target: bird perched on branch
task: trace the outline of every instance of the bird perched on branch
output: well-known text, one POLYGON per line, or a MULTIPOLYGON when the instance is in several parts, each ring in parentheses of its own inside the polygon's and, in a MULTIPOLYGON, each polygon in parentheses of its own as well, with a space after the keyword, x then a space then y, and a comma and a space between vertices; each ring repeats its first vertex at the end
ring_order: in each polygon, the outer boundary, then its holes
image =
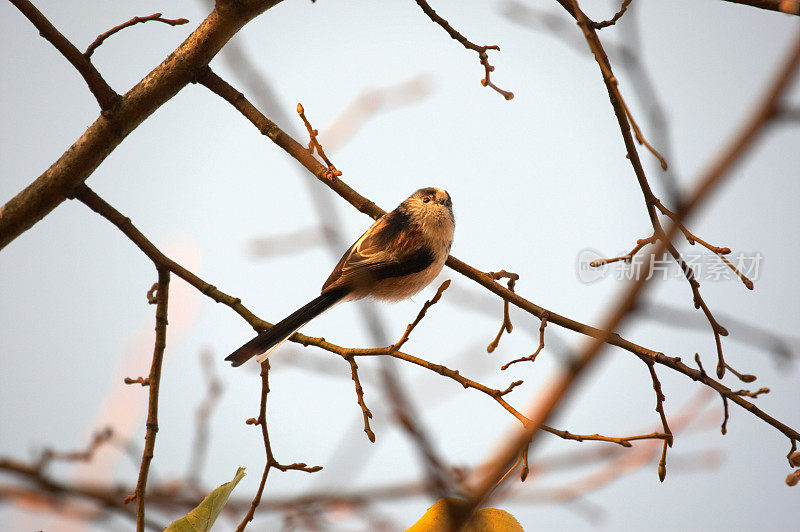
POLYGON ((225 359, 237 367, 256 355, 258 363, 264 360, 296 331, 316 317, 340 302, 357 300, 369 297, 389 301, 403 300, 417 293, 435 279, 442 269, 450 251, 454 233, 454 217, 450 195, 443 189, 429 187, 419 189, 392 211, 379 218, 344 254, 324 284, 319 296, 240 347, 225 359))

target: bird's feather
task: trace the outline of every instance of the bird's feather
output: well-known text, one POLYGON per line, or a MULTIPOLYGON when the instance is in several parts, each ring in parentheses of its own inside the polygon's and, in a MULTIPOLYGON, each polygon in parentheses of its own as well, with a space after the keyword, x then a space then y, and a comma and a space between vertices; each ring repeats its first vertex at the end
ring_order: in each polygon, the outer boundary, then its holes
POLYGON ((242 364, 254 356, 265 354, 259 361, 261 361, 291 336, 295 332, 311 320, 330 308, 341 300, 347 293, 343 290, 330 290, 325 292, 287 317, 261 333, 229 355, 225 360, 231 362, 234 367, 242 364))

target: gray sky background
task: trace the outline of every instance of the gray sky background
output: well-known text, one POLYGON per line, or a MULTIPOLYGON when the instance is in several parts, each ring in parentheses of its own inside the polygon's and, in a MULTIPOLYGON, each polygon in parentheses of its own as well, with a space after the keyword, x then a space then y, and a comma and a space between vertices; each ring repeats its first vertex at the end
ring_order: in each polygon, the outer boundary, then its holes
MULTIPOLYGON (((577 278, 576 261, 584 248, 618 256, 648 234, 649 222, 599 71, 585 46, 577 48, 546 30, 525 28, 503 16, 507 2, 435 1, 433 7, 473 41, 503 48, 490 54, 494 82, 517 95, 511 103, 479 84, 483 71, 474 52, 465 50, 425 17, 412 1, 286 1, 249 25, 234 39, 269 81, 288 130, 298 131, 297 101, 321 132, 362 92, 422 77, 432 92, 420 100, 375 115, 331 156, 347 184, 388 210, 420 186, 443 186, 454 198, 457 227, 453 254, 483 271, 506 269, 521 274, 516 291, 539 305, 581 321, 597 325, 623 284, 612 274, 590 285, 577 278)), ((5 364, 0 376, 0 454, 26 459, 42 448, 79 449, 110 417, 142 443, 146 390, 122 384, 122 377, 148 373, 154 310, 144 298, 156 275, 151 263, 119 231, 78 202, 66 202, 0 253, 0 348, 5 364)), ((207 88, 189 85, 128 137, 87 181, 95 191, 126 215, 162 250, 266 319, 276 321, 317 294, 336 259, 322 245, 264 259, 252 257, 251 240, 318 226, 319 220, 299 166, 207 88)), ((712 396, 695 429, 677 433, 663 485, 654 462, 570 504, 500 501, 528 529, 794 529, 800 517, 797 489, 784 484, 789 443, 780 433, 732 404, 727 436, 720 435, 721 401, 712 396), (585 508, 597 508, 599 522, 586 519, 585 508)), ((696 235, 735 251, 763 255, 753 293, 736 280, 701 280, 703 297, 732 335, 723 340, 728 361, 772 390, 756 404, 791 427, 800 428, 797 370, 800 242, 795 205, 800 194, 797 122, 771 128, 691 226, 696 235), (747 344, 746 326, 759 326, 786 339, 796 355, 792 363, 779 365, 763 346, 747 344)), ((621 23, 639 24, 644 60, 669 119, 673 148, 669 162, 683 186, 689 186, 746 115, 798 31, 798 19, 716 0, 662 2, 637 0, 621 23)), ((390 423, 374 360, 360 362, 378 441, 373 445, 365 439, 347 363, 323 351, 287 346, 273 356, 269 416, 273 447, 280 461, 323 465, 321 474, 271 473, 265 497, 382 485, 414 479, 422 472, 413 447, 390 423), (294 360, 329 363, 335 377, 298 367, 294 360)), ((243 421, 257 414, 260 382, 254 367, 231 369, 221 359, 253 334, 245 321, 173 278, 153 480, 184 475, 194 427, 194 410, 206 393, 198 353, 210 350, 226 391, 211 419, 212 437, 202 480, 212 487, 230 479, 240 464, 249 470, 235 494, 252 497, 264 465, 260 434, 243 421)), ((0 202, 6 202, 56 160, 96 118, 97 105, 78 74, 9 3, 0 3, 0 202)), ((439 281, 411 301, 373 309, 385 320, 391 338, 398 337, 439 283, 449 277, 454 285, 414 332, 406 351, 449 366, 494 388, 526 380, 508 399, 522 409, 559 366, 564 346, 581 347, 584 339, 554 326, 547 327, 547 346, 536 362, 499 372, 499 365, 536 349, 539 320, 512 310, 515 329, 490 356, 484 349, 500 327, 502 303, 448 269, 439 281)), ((116 91, 125 92, 179 45, 209 11, 201 1, 65 2, 34 2, 82 50, 104 30, 131 18, 159 11, 166 17, 191 19, 185 27, 146 23, 112 36, 91 59, 116 91)), ((440 452, 451 464, 476 465, 516 421, 488 397, 418 368, 399 365, 400 374, 440 452)), ((572 432, 626 435, 658 427, 647 368, 626 351, 607 350, 603 362, 583 381, 553 425, 572 432)), ((676 326, 641 317, 621 331, 634 342, 689 360, 699 351, 706 368, 715 367, 714 339, 700 312, 692 310, 690 288, 673 267, 669 279, 652 285, 647 300, 688 313, 691 324, 676 326)), ((345 346, 372 346, 354 305, 338 307, 303 330, 345 346)), ((614 50, 621 29, 601 31, 623 92, 646 136, 653 127, 614 50)), ((668 414, 676 414, 700 391, 696 383, 659 367, 668 414)), ((2 504, 0 529, 65 529, 72 524, 2 504)), ((414 522, 432 502, 419 497, 377 507, 403 528, 414 522)), ((344 235, 353 241, 371 222, 328 190, 344 235)), ((582 479, 587 471, 533 478, 516 493, 521 498, 582 479)), ((608 444, 565 442, 546 435, 532 459, 608 444)), ((136 466, 105 457, 117 481, 135 481, 136 466)), ((529 3, 560 18, 573 39, 580 33, 555 3, 529 3)), ((220 56, 211 67, 257 102, 220 56)), ((617 4, 584 1, 594 19, 610 18, 617 4)), ((656 194, 664 195, 654 158, 641 148, 656 194)), ((265 512, 253 529, 274 529, 281 521, 265 512)), ((92 472, 58 467, 63 478, 91 478, 92 472)), ((99 528, 127 531, 131 522, 116 517, 99 528)), ((795 82, 789 100, 800 106, 800 90, 795 82)), ((709 257, 702 250, 681 246, 689 254, 709 257)), ((729 375, 725 382, 735 389, 743 387, 729 375)))

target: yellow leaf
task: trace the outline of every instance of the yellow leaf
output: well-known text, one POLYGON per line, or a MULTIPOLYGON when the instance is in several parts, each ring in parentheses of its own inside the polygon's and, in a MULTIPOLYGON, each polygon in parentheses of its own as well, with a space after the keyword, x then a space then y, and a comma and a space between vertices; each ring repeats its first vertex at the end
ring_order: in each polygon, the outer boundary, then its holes
MULTIPOLYGON (((432 532, 449 531, 454 529, 454 515, 462 511, 465 501, 449 497, 440 500, 430 507, 418 521, 407 530, 407 532, 432 532)), ((462 530, 466 532, 524 532, 522 527, 512 515, 504 510, 493 508, 483 508, 478 510, 462 530)))
POLYGON ((207 495, 200 504, 185 516, 171 523, 165 530, 165 532, 208 532, 216 520, 234 488, 245 475, 245 468, 239 467, 234 478, 229 482, 223 484, 207 495))

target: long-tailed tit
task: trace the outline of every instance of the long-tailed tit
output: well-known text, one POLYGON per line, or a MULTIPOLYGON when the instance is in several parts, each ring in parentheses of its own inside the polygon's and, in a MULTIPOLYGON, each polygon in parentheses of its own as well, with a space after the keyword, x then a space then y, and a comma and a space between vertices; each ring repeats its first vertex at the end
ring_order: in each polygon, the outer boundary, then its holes
POLYGON ((344 254, 322 287, 321 295, 246 343, 226 358, 234 366, 239 366, 255 355, 260 363, 295 332, 311 320, 338 303, 372 297, 379 300, 398 301, 412 296, 432 282, 441 271, 450 251, 454 232, 454 217, 450 195, 443 189, 429 187, 418 190, 396 208, 376 221, 344 254))

